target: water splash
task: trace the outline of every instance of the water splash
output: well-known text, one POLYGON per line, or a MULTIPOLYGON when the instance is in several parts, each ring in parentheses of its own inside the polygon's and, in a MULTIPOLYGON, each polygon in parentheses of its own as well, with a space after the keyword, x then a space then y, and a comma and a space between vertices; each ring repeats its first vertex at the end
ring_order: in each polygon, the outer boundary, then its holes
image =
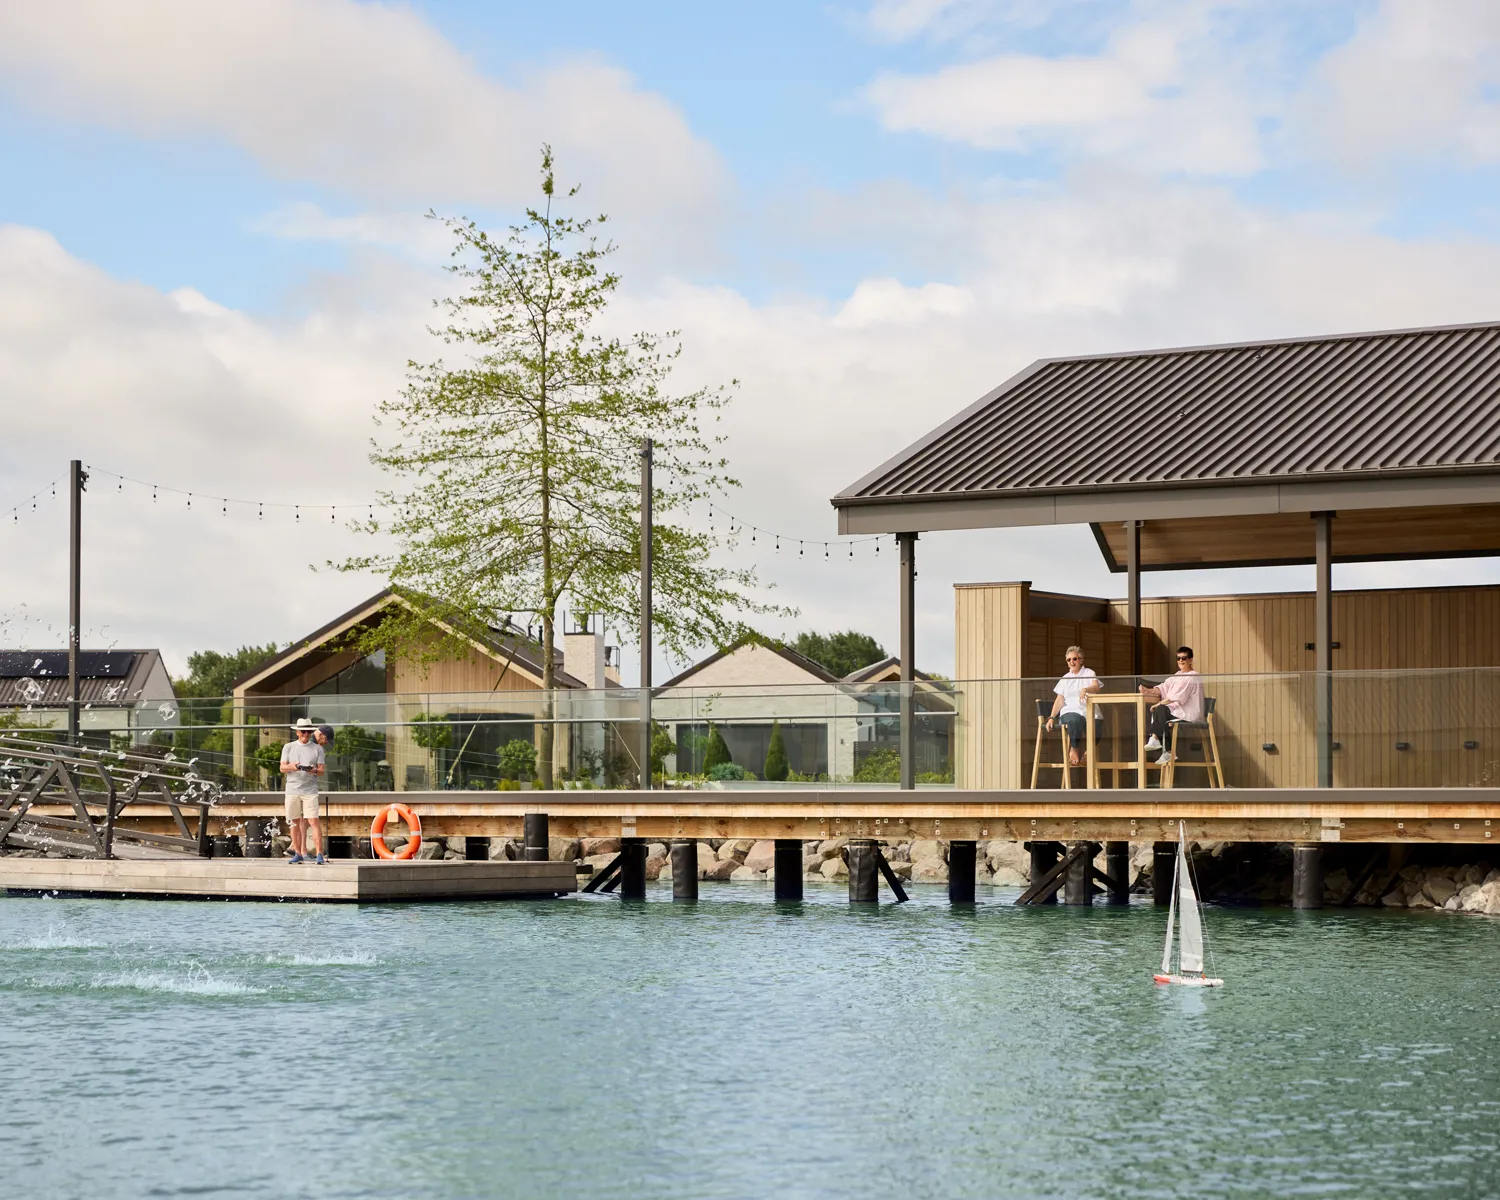
POLYGON ((96 976, 88 986, 100 990, 123 990, 199 996, 235 996, 264 994, 265 989, 257 988, 240 981, 214 976, 206 968, 195 964, 180 974, 141 970, 106 976, 96 976))

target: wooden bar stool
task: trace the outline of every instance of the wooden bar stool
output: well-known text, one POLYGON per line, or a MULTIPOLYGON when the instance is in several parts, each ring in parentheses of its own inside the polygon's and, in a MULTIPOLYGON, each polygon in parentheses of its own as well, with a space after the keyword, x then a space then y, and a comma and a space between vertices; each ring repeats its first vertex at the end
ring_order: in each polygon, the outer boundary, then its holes
POLYGON ((1037 731, 1030 787, 1035 790, 1038 785, 1039 770, 1044 769, 1060 769, 1062 773, 1061 787, 1066 790, 1071 790, 1071 769, 1067 760, 1068 738, 1066 728, 1059 721, 1055 729, 1060 736, 1060 748, 1061 762, 1043 761, 1042 753, 1046 732, 1046 722, 1050 714, 1051 702, 1040 698, 1036 702, 1037 714, 1037 731))
POLYGON ((1171 724, 1171 735, 1169 747, 1171 759, 1164 769, 1162 785, 1169 788, 1175 785, 1175 772, 1178 767, 1204 769, 1208 775, 1208 787, 1225 788, 1225 782, 1217 742, 1214 721, 1215 699, 1211 697, 1204 697, 1204 721, 1190 721, 1174 720, 1171 724), (1180 762, 1178 756, 1179 736, 1182 729, 1203 732, 1204 759, 1180 762))

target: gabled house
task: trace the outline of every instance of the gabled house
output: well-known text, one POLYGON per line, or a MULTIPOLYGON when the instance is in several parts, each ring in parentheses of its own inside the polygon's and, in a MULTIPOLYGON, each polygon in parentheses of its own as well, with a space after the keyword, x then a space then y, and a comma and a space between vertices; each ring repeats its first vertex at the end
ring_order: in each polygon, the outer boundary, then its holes
MULTIPOLYGON (((157 649, 80 650, 80 732, 87 743, 109 745, 111 735, 126 736, 133 742, 145 740, 156 729, 175 727, 180 721, 174 689, 161 655, 157 649)), ((52 649, 0 650, 0 708, 14 724, 66 731, 69 693, 68 651, 52 649)))

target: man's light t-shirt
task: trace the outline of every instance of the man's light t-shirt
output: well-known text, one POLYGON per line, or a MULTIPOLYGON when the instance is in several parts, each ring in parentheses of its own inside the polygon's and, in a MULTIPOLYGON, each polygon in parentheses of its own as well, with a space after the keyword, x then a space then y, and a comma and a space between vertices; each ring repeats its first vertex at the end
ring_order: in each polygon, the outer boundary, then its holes
MULTIPOLYGON (((325 752, 323 747, 310 738, 306 744, 295 740, 284 745, 280 763, 314 767, 325 764, 325 752)), ((319 790, 318 776, 310 771, 295 770, 285 775, 287 795, 317 795, 319 790)))

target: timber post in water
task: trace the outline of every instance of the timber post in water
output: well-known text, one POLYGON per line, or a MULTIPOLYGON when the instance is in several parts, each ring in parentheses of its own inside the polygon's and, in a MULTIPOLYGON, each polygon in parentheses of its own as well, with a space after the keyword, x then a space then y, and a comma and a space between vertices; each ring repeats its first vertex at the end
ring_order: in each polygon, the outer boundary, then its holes
POLYGON ((549 828, 548 815, 544 813, 526 813, 523 817, 523 833, 524 843, 523 858, 527 861, 547 861, 549 856, 549 828))
POLYGON ((699 896, 699 876, 696 839, 673 839, 670 848, 670 858, 673 896, 673 900, 696 901, 699 896))
POLYGON ((1105 845, 1105 874, 1115 883, 1108 887, 1108 903, 1115 905, 1128 905, 1130 890, 1130 849, 1128 841, 1108 841, 1105 845))
MULTIPOLYGON (((1093 855, 1088 853, 1078 854, 1068 868, 1064 890, 1064 904, 1071 906, 1091 906, 1093 901, 1093 881, 1092 877, 1093 855)), ((1075 842, 1070 848, 1070 852, 1088 844, 1075 842)))
POLYGON ((961 904, 975 903, 977 844, 974 840, 955 840, 950 842, 949 853, 949 873, 948 892, 950 903, 961 904))
POLYGON ((646 900, 646 874, 647 844, 643 838, 621 838, 621 875, 620 896, 622 900, 646 900))
POLYGON ((272 856, 272 821, 268 818, 248 818, 245 822, 245 855, 250 858, 268 858, 272 856))
POLYGON ((1158 906, 1169 906, 1171 901, 1175 869, 1176 847, 1174 843, 1165 841, 1153 842, 1152 883, 1153 903, 1158 906))
POLYGON ((1293 851, 1293 869, 1292 908, 1297 909, 1315 909, 1323 907, 1323 848, 1321 844, 1294 844, 1293 851))
POLYGON ((774 900, 798 900, 803 900, 803 842, 799 839, 775 839, 774 854, 774 900))
MULTIPOLYGON (((1030 880, 1033 886, 1043 878, 1057 865, 1060 849, 1059 843, 1047 841, 1032 841, 1026 844, 1030 854, 1030 880)), ((1056 890, 1052 890, 1045 897, 1035 900, 1036 904, 1057 904, 1056 890)))
POLYGON ((846 847, 848 874, 848 894, 850 902, 873 903, 878 902, 878 845, 874 839, 860 838, 850 840, 846 847))

